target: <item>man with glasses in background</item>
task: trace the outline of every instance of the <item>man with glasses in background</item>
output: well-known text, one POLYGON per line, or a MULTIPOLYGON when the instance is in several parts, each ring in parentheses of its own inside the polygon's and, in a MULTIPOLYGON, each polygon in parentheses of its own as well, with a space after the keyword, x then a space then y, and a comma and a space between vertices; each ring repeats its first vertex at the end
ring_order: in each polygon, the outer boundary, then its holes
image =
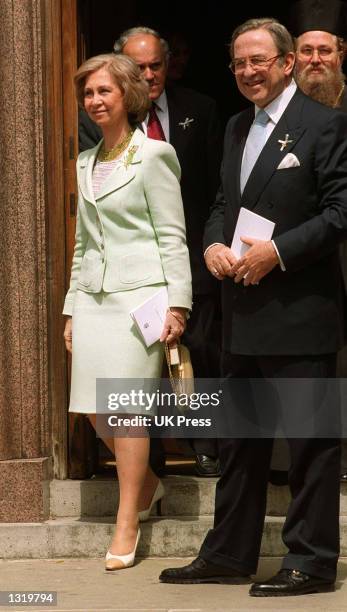
MULTIPOLYGON (((347 237, 347 116, 319 104, 299 91, 292 77, 295 57, 292 38, 284 26, 273 19, 253 19, 242 24, 233 33, 230 46, 231 66, 240 92, 252 103, 252 107, 231 118, 226 129, 220 189, 205 230, 205 258, 208 269, 222 282, 223 334, 222 373, 233 389, 233 379, 265 378, 281 391, 282 379, 291 397, 280 396, 284 429, 290 423, 294 432, 288 435, 291 460, 289 483, 292 496, 282 534, 288 552, 283 559, 281 570, 271 579, 252 584, 250 596, 299 595, 333 589, 339 552, 339 503, 340 435, 339 403, 333 394, 334 404, 319 402, 324 395, 328 379, 336 374, 336 354, 343 342, 342 290, 337 245, 347 237), (259 240, 246 235, 241 239, 250 248, 237 260, 230 247, 241 206, 275 223, 272 240, 259 240), (314 399, 307 406, 300 392, 303 386, 314 399), (302 433, 307 414, 314 433, 302 433)), ((266 510, 266 494, 273 442, 272 437, 250 437, 220 439, 221 478, 217 484, 214 526, 208 533, 197 558, 187 566, 163 571, 159 580, 170 583, 237 582, 256 573, 266 510)), ((247 408, 247 416, 252 408, 241 401, 240 413, 247 408)), ((256 416, 261 419, 267 408, 264 403, 256 416)))
POLYGON ((332 108, 339 108, 347 113, 347 91, 342 66, 346 51, 346 45, 344 38, 347 26, 347 2, 339 0, 331 0, 327 3, 315 0, 301 0, 293 5, 292 29, 295 36, 296 60, 294 76, 299 87, 305 94, 322 103, 332 108))
MULTIPOLYGON (((332 108, 338 108, 347 113, 347 91, 342 66, 346 51, 346 44, 344 40, 347 29, 347 1, 335 0, 299 0, 292 3, 289 19, 291 33, 295 35, 295 41, 296 58, 294 76, 297 84, 304 93, 315 100, 332 108)), ((270 481, 286 483, 289 466, 289 457, 286 441, 282 439, 275 442, 270 481)), ((345 311, 347 319, 347 245, 345 241, 340 247, 340 261, 344 279, 345 291, 345 311)), ((339 377, 347 378, 347 346, 338 353, 338 365, 337 372, 339 377)), ((342 443, 341 474, 341 482, 347 482, 347 443, 345 439, 342 443)), ((347 322, 344 329, 347 334, 347 322)))
MULTIPOLYGON (((346 43, 344 39, 347 29, 347 1, 331 0, 327 3, 323 0, 299 0, 293 4, 291 19, 291 28, 295 38, 296 56, 295 73, 295 80, 302 91, 315 100, 332 108, 337 108, 347 113, 347 90, 342 66, 346 53, 346 43)), ((340 247, 340 259, 345 285, 345 311, 347 319, 347 244, 345 241, 340 247)), ((347 378, 347 346, 338 353, 338 376, 347 378)), ((341 482, 347 482, 347 440, 342 440, 341 482)))

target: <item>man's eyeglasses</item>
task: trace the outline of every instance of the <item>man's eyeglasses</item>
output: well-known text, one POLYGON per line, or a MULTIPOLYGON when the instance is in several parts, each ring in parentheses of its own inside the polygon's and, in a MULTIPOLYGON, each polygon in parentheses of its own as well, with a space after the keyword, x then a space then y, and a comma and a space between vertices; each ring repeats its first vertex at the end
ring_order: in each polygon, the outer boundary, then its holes
POLYGON ((270 62, 274 62, 278 58, 282 57, 282 53, 275 56, 267 59, 262 57, 252 57, 248 59, 243 58, 237 59, 232 60, 229 66, 230 70, 235 74, 238 74, 244 71, 248 65, 254 70, 260 70, 265 68, 269 69, 271 66, 270 62))
POLYGON ((310 60, 316 52, 317 52, 322 61, 324 61, 324 59, 328 59, 333 53, 338 53, 338 51, 336 51, 330 47, 321 47, 315 48, 307 46, 308 47, 303 47, 299 49, 298 50, 298 55, 308 60, 310 60))

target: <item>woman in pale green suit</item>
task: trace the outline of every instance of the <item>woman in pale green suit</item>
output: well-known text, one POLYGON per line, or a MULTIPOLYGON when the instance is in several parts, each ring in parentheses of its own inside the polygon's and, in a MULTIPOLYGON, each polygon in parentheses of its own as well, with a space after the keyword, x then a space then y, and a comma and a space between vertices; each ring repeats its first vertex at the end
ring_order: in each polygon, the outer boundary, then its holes
MULTIPOLYGON (((94 426, 96 421, 96 378, 160 379, 163 356, 163 341, 174 342, 184 332, 186 313, 191 307, 191 282, 188 253, 185 240, 185 224, 179 184, 180 170, 175 152, 169 143, 148 139, 135 125, 144 120, 149 106, 148 89, 136 65, 129 57, 111 54, 90 58, 76 71, 75 82, 78 102, 101 129, 104 137, 99 145, 80 154, 77 163, 79 198, 75 244, 70 283, 63 312, 67 317, 64 335, 67 349, 72 352, 72 373, 70 411, 87 414, 94 426), (166 285, 169 305, 160 342, 147 349, 128 312, 166 285)), ((139 516, 147 519, 152 504, 163 495, 162 485, 149 467, 149 438, 142 433, 142 437, 116 437, 105 442, 116 454, 120 496, 115 533, 106 558, 106 568, 112 570, 132 566, 140 533, 138 527, 139 516)))

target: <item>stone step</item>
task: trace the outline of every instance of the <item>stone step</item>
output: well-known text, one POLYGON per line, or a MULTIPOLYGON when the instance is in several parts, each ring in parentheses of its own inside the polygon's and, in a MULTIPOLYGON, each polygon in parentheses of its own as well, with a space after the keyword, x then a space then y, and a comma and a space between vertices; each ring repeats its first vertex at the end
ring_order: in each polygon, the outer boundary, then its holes
MULTIPOLYGON (((98 517, 86 519, 78 519, 69 517, 51 520, 38 524, 24 524, 4 523, 0 524, 0 546, 2 559, 89 557, 103 557, 108 546, 113 532, 113 520, 98 517)), ((154 519, 141 525, 141 538, 138 550, 138 557, 185 557, 196 556, 207 531, 212 525, 212 517, 182 517, 178 519, 154 519)), ((276 557, 281 556, 286 552, 280 536, 284 518, 278 517, 267 517, 262 544, 261 553, 262 557, 276 557)), ((341 556, 347 556, 347 517, 341 517, 341 556)))
MULTIPOLYGON (((50 487, 51 518, 68 517, 101 517, 114 516, 118 501, 118 482, 114 479, 98 478, 87 480, 53 480, 50 487)), ((163 481, 166 493, 162 501, 162 514, 167 517, 188 516, 200 516, 213 515, 214 509, 214 500, 216 479, 206 479, 179 475, 165 477, 163 481)), ((267 516, 285 516, 290 498, 288 487, 277 487, 269 485, 268 491, 267 516)), ((341 484, 340 510, 341 516, 347 516, 347 483, 341 484)), ((154 516, 157 509, 153 509, 154 516)))

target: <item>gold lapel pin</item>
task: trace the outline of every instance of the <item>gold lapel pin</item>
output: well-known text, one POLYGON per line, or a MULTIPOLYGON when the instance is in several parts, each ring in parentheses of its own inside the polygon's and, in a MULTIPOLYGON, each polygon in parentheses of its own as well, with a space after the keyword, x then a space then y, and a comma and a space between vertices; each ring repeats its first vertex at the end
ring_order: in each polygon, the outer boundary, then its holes
POLYGON ((283 151, 287 146, 289 144, 294 143, 292 142, 294 141, 289 139, 289 134, 286 134, 284 140, 278 140, 278 143, 282 145, 281 146, 280 151, 283 151))

